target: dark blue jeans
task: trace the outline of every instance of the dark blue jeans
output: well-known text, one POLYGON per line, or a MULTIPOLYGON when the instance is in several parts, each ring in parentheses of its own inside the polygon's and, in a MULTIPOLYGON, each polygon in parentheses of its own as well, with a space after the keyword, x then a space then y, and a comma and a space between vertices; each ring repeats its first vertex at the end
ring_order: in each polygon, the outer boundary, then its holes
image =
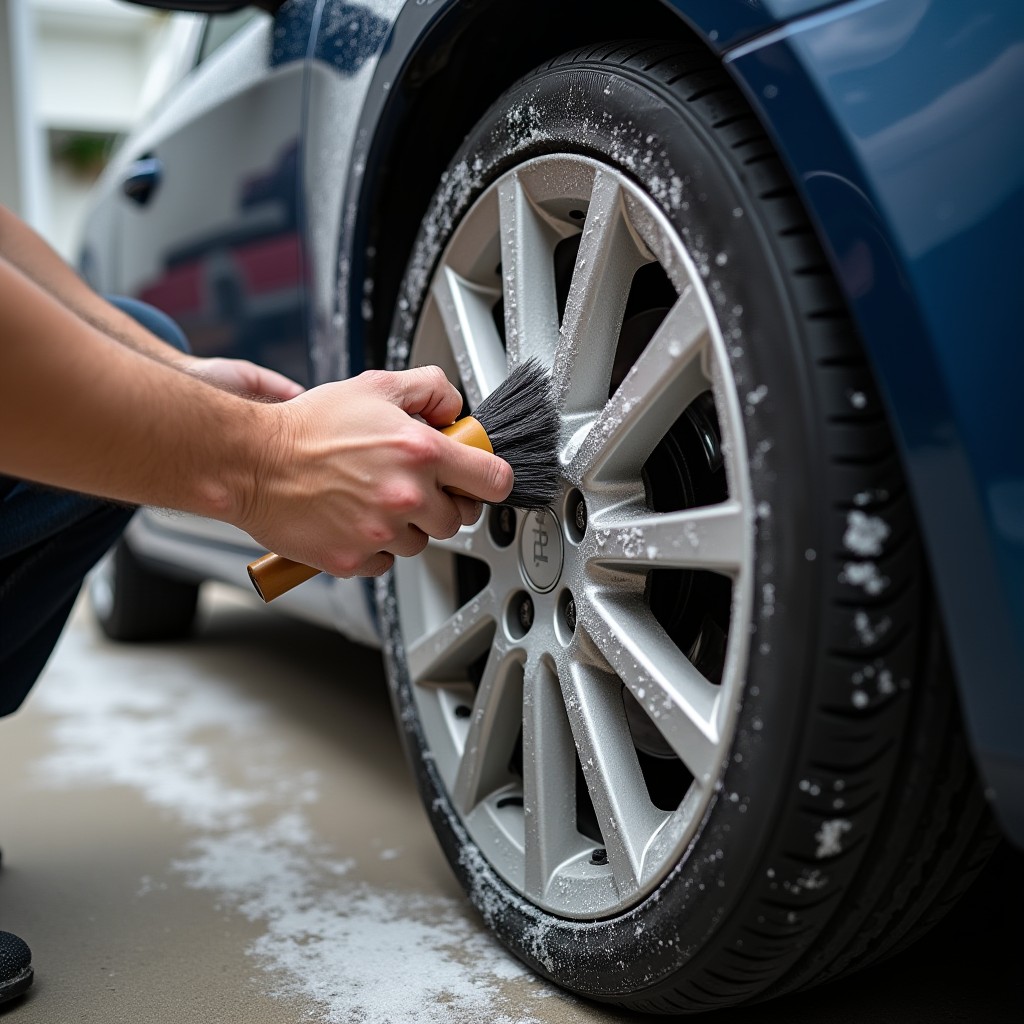
MULTIPOLYGON (((135 510, 133 506, 121 505, 0 476, 0 717, 16 711, 41 672, 60 635, 88 571, 118 539, 135 510)), ((111 297, 112 302, 160 338, 186 352, 189 346, 179 327, 166 314, 135 300, 111 297)))

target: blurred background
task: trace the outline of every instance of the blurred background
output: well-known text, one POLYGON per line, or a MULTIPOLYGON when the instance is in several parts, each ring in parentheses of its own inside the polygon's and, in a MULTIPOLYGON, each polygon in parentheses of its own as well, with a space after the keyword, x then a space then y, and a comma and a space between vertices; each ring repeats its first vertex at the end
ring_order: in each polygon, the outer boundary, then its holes
POLYGON ((168 14, 114 0, 0 0, 0 201, 27 220, 73 263, 84 199, 115 145, 191 66, 202 19, 192 15, 168 14))

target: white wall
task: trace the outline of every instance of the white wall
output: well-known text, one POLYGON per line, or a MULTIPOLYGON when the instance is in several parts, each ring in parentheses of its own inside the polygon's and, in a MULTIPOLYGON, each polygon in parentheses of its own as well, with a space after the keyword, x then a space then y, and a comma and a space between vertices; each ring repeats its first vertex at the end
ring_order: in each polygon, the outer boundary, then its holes
POLYGON ((44 226, 47 218, 43 160, 43 136, 33 114, 32 76, 35 37, 33 13, 26 0, 0 0, 0 202, 18 212, 36 227, 44 226))
POLYGON ((142 113, 188 70, 197 40, 198 21, 191 16, 173 15, 115 0, 0 0, 0 200, 34 224, 65 257, 73 259, 77 236, 93 174, 79 171, 54 156, 52 141, 68 132, 104 133, 115 137, 128 132, 142 113))

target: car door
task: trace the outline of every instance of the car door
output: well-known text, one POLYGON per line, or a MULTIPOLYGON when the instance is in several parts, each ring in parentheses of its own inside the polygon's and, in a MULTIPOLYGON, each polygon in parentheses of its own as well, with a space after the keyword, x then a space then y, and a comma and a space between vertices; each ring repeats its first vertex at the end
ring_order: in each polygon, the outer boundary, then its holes
MULTIPOLYGON (((274 17, 254 7, 208 18, 194 69, 121 149, 114 169, 113 205, 118 254, 112 276, 116 291, 145 301, 170 314, 184 329, 195 355, 243 357, 279 371, 305 385, 309 379, 305 322, 305 266, 297 182, 307 18, 285 13, 274 17)), ((233 526, 192 516, 159 516, 159 528, 209 541, 252 546, 252 542, 233 526)))
POLYGON ((196 354, 245 357, 306 383, 308 376, 304 322, 304 276, 297 182, 303 72, 302 24, 291 24, 292 43, 283 43, 274 17, 253 7, 208 19, 196 68, 140 133, 128 141, 119 161, 119 290, 163 309, 182 325, 196 354))

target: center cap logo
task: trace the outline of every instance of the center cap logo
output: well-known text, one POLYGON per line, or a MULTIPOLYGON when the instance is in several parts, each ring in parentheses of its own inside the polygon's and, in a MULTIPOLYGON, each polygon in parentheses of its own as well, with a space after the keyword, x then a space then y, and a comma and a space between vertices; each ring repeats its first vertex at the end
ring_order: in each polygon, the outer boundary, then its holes
POLYGON ((561 531, 555 517, 551 511, 545 509, 528 513, 520 537, 520 560, 526 579, 536 591, 545 592, 553 588, 561 573, 563 557, 561 531))

